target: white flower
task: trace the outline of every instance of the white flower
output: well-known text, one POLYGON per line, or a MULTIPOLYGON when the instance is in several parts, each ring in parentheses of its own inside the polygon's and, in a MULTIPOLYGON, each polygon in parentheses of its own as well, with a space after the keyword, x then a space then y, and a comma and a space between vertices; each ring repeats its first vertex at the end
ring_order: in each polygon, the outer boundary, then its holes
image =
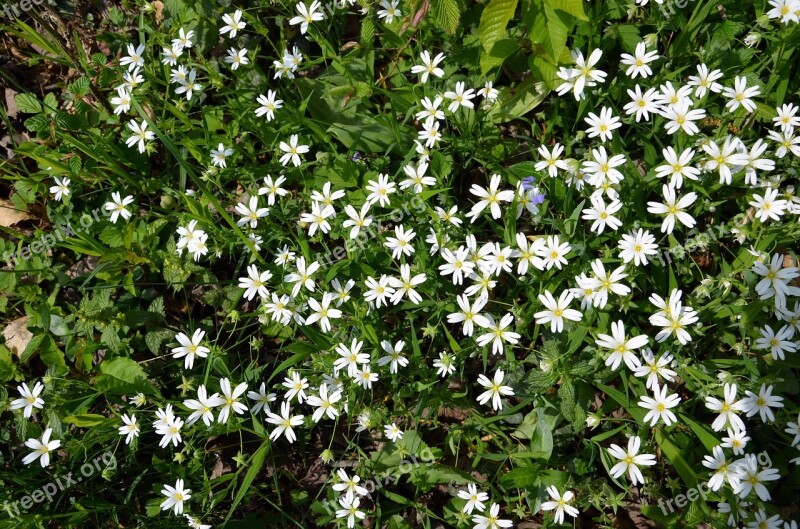
POLYGON ((182 51, 186 48, 190 48, 194 46, 193 45, 192 39, 194 35, 194 31, 190 29, 187 33, 182 26, 179 30, 179 37, 172 40, 172 48, 182 51))
POLYGON ((638 466, 652 466, 657 463, 655 455, 649 454, 639 454, 641 444, 641 440, 638 436, 634 436, 629 439, 626 450, 615 444, 611 445, 608 451, 611 456, 619 460, 610 471, 612 477, 617 478, 628 472, 632 485, 644 484, 644 478, 638 466))
POLYGON ((264 179, 264 187, 258 188, 258 195, 260 196, 266 194, 267 196, 267 201, 269 206, 273 206, 276 200, 276 196, 281 197, 286 196, 289 192, 281 187, 280 187, 287 179, 282 175, 273 181, 271 175, 267 175, 264 179))
POLYGON ((174 514, 179 515, 183 513, 183 503, 191 498, 191 489, 184 489, 184 479, 177 479, 174 487, 165 484, 161 492, 167 499, 160 504, 161 510, 168 510, 172 508, 174 509, 174 514))
POLYGON ((466 248, 460 247, 454 253, 446 247, 441 250, 441 256, 447 263, 438 267, 441 275, 452 275, 453 284, 458 285, 462 284, 464 275, 468 275, 472 273, 475 267, 475 263, 468 260, 469 254, 466 248))
POLYGON ((309 325, 319 321, 321 330, 325 333, 329 332, 331 329, 330 319, 337 319, 342 317, 342 311, 338 309, 329 307, 334 297, 329 293, 325 293, 319 302, 313 298, 308 298, 308 303, 313 312, 306 320, 306 324, 309 325))
POLYGON ((296 396, 301 405, 307 398, 304 390, 309 387, 308 380, 304 376, 302 379, 296 371, 292 371, 289 377, 285 377, 282 386, 287 389, 285 396, 286 401, 289 402, 296 396))
POLYGON ((111 212, 110 221, 115 224, 119 216, 121 216, 126 220, 132 216, 131 212, 126 209, 126 206, 134 202, 134 198, 130 195, 122 199, 119 192, 112 192, 112 201, 104 204, 104 209, 111 212))
POLYGON ((731 112, 735 110, 741 105, 746 111, 751 113, 755 111, 757 105, 750 99, 761 94, 760 90, 758 86, 747 87, 747 78, 743 76, 737 76, 734 80, 734 88, 724 88, 722 94, 725 97, 730 98, 725 107, 731 112))
POLYGON ((682 186, 684 177, 695 181, 699 179, 700 170, 690 164, 695 154, 694 149, 685 149, 679 156, 672 147, 668 147, 662 150, 666 164, 656 167, 656 174, 659 178, 670 177, 670 182, 667 184, 679 190, 682 186))
POLYGON ((706 397, 705 406, 709 409, 719 414, 712 423, 712 429, 715 431, 721 431, 725 428, 726 424, 730 424, 734 429, 741 430, 745 430, 745 425, 741 418, 737 417, 739 412, 744 410, 744 403, 740 400, 736 399, 737 388, 736 384, 724 384, 724 402, 712 396, 706 397))
POLYGON ((311 277, 320 267, 319 263, 315 261, 311 262, 306 268, 306 262, 304 257, 298 258, 296 263, 297 271, 286 276, 285 275, 284 281, 288 283, 296 283, 293 288, 292 293, 292 297, 296 297, 299 293, 301 288, 304 287, 309 291, 314 292, 316 287, 314 281, 311 277))
POLYGON ((178 358, 185 357, 185 369, 192 369, 195 357, 206 358, 210 351, 207 347, 200 345, 205 335, 204 331, 200 329, 196 329, 193 334, 191 339, 185 334, 181 332, 176 335, 175 339, 179 342, 180 346, 172 349, 173 358, 178 358))
POLYGON ((202 419, 206 426, 210 426, 214 419, 213 413, 213 409, 223 404, 225 401, 216 393, 209 396, 205 385, 199 385, 197 392, 197 399, 188 399, 183 402, 183 405, 193 411, 186 421, 186 425, 190 426, 200 419, 202 419))
POLYGON ((426 279, 426 275, 422 273, 415 275, 412 279, 409 264, 402 264, 400 268, 401 270, 401 278, 389 277, 389 285, 396 290, 391 298, 391 303, 398 305, 405 295, 413 304, 419 304, 422 300, 422 296, 413 288, 423 283, 426 279))
POLYGON ((778 190, 767 186, 763 195, 753 194, 753 200, 748 203, 756 209, 755 216, 762 222, 766 222, 769 218, 778 222, 788 206, 788 201, 783 199, 777 199, 778 194, 778 190))
POLYGON ((473 510, 477 509, 479 512, 483 512, 485 508, 484 502, 488 501, 489 497, 488 493, 482 491, 478 492, 476 484, 471 483, 467 485, 467 490, 459 490, 457 496, 462 499, 467 501, 467 502, 462 509, 462 512, 468 515, 472 514, 473 510))
POLYGON ((269 294, 266 283, 272 277, 272 273, 267 270, 260 272, 254 264, 248 266, 248 277, 240 277, 238 286, 245 289, 243 296, 246 300, 251 300, 258 294, 262 299, 267 297, 269 294))
POLYGON ((116 106, 114 113, 117 115, 130 111, 132 99, 128 87, 123 85, 116 88, 118 95, 110 100, 111 104, 116 106))
POLYGON ((50 453, 61 446, 61 440, 50 440, 52 432, 52 428, 46 428, 43 433, 40 439, 30 438, 25 442, 25 446, 33 450, 33 452, 25 456, 22 461, 24 465, 28 465, 34 461, 40 459, 41 468, 48 467, 50 460, 50 453))
POLYGON ((291 134, 289 143, 282 141, 280 142, 279 147, 284 153, 280 159, 280 163, 285 166, 286 166, 291 159, 294 166, 297 167, 301 165, 301 160, 300 155, 309 152, 309 146, 305 145, 298 145, 298 134, 291 134))
POLYGON ((121 418, 123 423, 123 426, 118 427, 119 435, 126 436, 126 444, 130 444, 133 438, 139 436, 139 427, 136 421, 135 415, 131 414, 130 418, 127 414, 123 414, 121 418))
POLYGON ((426 83, 430 74, 431 75, 440 78, 444 76, 444 71, 437 65, 445 59, 444 53, 439 53, 433 59, 427 50, 425 50, 420 53, 420 58, 423 64, 413 66, 410 73, 417 74, 422 74, 420 78, 421 83, 426 83))
POLYGON ((551 501, 543 502, 541 506, 542 510, 546 511, 555 510, 554 520, 556 524, 562 524, 564 521, 564 515, 565 513, 575 518, 579 513, 578 509, 568 504, 574 497, 574 493, 568 490, 562 495, 560 494, 555 486, 552 485, 547 488, 548 493, 552 499, 551 501))
POLYGON ((16 388, 22 397, 11 401, 10 406, 11 410, 23 409, 23 416, 26 420, 31 417, 34 408, 42 409, 45 402, 40 396, 44 389, 44 385, 40 382, 36 382, 32 389, 24 382, 16 388))
POLYGON ((611 140, 614 137, 612 131, 622 126, 619 116, 614 116, 611 108, 602 107, 599 116, 590 111, 585 120, 590 126, 586 131, 589 138, 593 138, 599 136, 601 141, 611 140))
POLYGON ((634 370, 635 377, 647 377, 646 382, 646 388, 651 389, 658 385, 659 376, 672 383, 677 373, 668 367, 673 360, 673 356, 668 351, 657 359, 655 358, 650 349, 645 349, 642 354, 644 362, 641 366, 634 370))
POLYGON ((456 83, 455 91, 447 91, 444 93, 444 97, 453 101, 448 105, 448 110, 452 113, 456 112, 461 106, 468 108, 474 108, 474 105, 471 100, 475 97, 475 93, 473 89, 466 89, 464 82, 460 81, 456 83))
POLYGON ((711 490, 717 491, 728 481, 734 489, 738 484, 738 473, 736 464, 727 461, 722 446, 718 445, 712 448, 712 455, 705 455, 702 463, 705 467, 714 472, 709 479, 708 485, 711 490))
POLYGON ((358 238, 361 229, 365 228, 371 224, 373 219, 372 215, 368 215, 371 205, 369 202, 364 202, 359 213, 352 205, 346 205, 344 209, 345 213, 348 215, 349 219, 345 220, 343 224, 344 228, 351 227, 349 237, 352 240, 358 238))
POLYGON ((405 367, 409 364, 408 359, 401 355, 402 350, 405 345, 404 341, 399 339, 393 347, 389 341, 383 340, 381 343, 381 347, 387 354, 386 356, 382 357, 378 360, 378 365, 381 366, 390 365, 390 373, 395 375, 398 371, 398 366, 405 367))
MULTIPOLYGON (((442 377, 446 377, 447 375, 452 374, 455 370, 454 357, 447 353, 439 352, 439 357, 433 361, 433 366, 437 368, 437 375, 442 377)), ((796 435, 800 436, 800 432, 796 435)))
POLYGON ((565 69, 565 75, 567 82, 559 86, 559 93, 566 93, 561 91, 561 87, 565 84, 570 86, 565 91, 573 90, 576 101, 585 96, 584 93, 585 87, 591 87, 606 80, 607 73, 601 70, 594 68, 602 56, 602 50, 596 49, 591 52, 586 60, 580 50, 573 50, 571 53, 575 65, 573 68, 565 69))
POLYGON ((363 520, 366 515, 363 511, 358 510, 360 503, 360 499, 351 492, 348 492, 338 499, 341 509, 336 510, 336 519, 347 518, 347 528, 352 529, 355 527, 356 519, 363 520))
POLYGON ((719 170, 720 182, 730 186, 732 178, 732 168, 742 167, 748 164, 749 158, 746 152, 737 152, 737 148, 739 141, 737 138, 727 137, 721 149, 714 140, 703 144, 703 149, 709 157, 704 166, 705 171, 719 170))
POLYGON ((222 395, 220 398, 222 401, 221 405, 222 407, 217 418, 217 423, 226 423, 232 410, 234 414, 240 415, 247 411, 247 406, 239 400, 239 397, 244 394, 247 388, 247 383, 243 382, 232 389, 228 378, 222 378, 220 384, 222 395))
POLYGON ((566 242, 560 244, 559 235, 548 236, 545 244, 537 248, 537 254, 543 261, 545 269, 549 270, 554 266, 561 271, 562 265, 569 264, 565 256, 571 251, 571 246, 566 242))
POLYGON ((133 44, 130 42, 127 46, 127 51, 128 55, 120 59, 120 65, 123 66, 128 65, 128 71, 134 70, 137 67, 144 67, 144 61, 143 56, 145 49, 144 44, 140 44, 135 49, 133 44))
POLYGON ((387 24, 391 24, 395 18, 399 18, 401 16, 401 12, 398 8, 399 0, 381 0, 380 5, 383 9, 377 10, 377 15, 380 19, 384 19, 387 24))
POLYGON ((704 97, 709 90, 716 93, 722 92, 723 86, 716 81, 722 77, 722 72, 717 69, 710 71, 705 64, 699 64, 697 67, 698 76, 689 76, 687 84, 695 87, 695 96, 699 98, 704 97))
POLYGON ((662 109, 659 100, 659 93, 655 88, 651 88, 642 94, 641 87, 637 84, 633 92, 628 88, 627 93, 632 100, 623 107, 627 115, 635 114, 635 119, 637 123, 641 120, 649 121, 650 117, 650 113, 659 114, 662 109))
POLYGON ((342 399, 342 395, 341 391, 335 391, 330 395, 328 395, 328 385, 322 384, 319 389, 319 394, 308 396, 307 403, 311 406, 317 408, 312 415, 312 420, 317 424, 325 414, 329 419, 333 420, 340 414, 333 405, 342 399))
POLYGON ((360 482, 360 477, 355 474, 351 477, 349 477, 345 470, 340 468, 336 472, 340 482, 332 485, 332 489, 336 492, 340 492, 344 495, 350 494, 362 496, 366 496, 370 492, 364 487, 357 484, 360 482))
POLYGON ((311 202, 312 209, 311 213, 302 213, 300 216, 300 222, 308 224, 309 232, 309 237, 312 237, 318 229, 322 233, 327 234, 332 227, 328 221, 329 218, 335 215, 335 211, 332 205, 324 205, 319 202, 311 202))
POLYGON ((395 227, 395 237, 387 237, 386 242, 383 244, 392 251, 392 259, 400 259, 400 255, 411 256, 415 251, 415 250, 411 243, 416 234, 413 230, 405 230, 402 225, 400 225, 395 227))
POLYGON ((541 161, 537 162, 534 167, 537 171, 547 170, 550 177, 555 177, 558 173, 558 169, 567 170, 568 168, 566 161, 559 159, 564 150, 563 146, 557 143, 552 146, 552 151, 549 151, 545 145, 540 145, 538 148, 538 152, 542 159, 541 161))
POLYGON ((647 52, 645 42, 641 42, 636 45, 635 55, 623 54, 622 53, 620 63, 629 66, 625 72, 628 77, 635 78, 639 75, 646 78, 653 74, 652 70, 648 64, 659 57, 656 51, 647 52))
POLYGON ((668 426, 677 421, 677 416, 670 410, 680 404, 680 397, 676 394, 667 395, 668 386, 660 387, 656 384, 653 390, 653 397, 646 396, 642 396, 637 405, 648 410, 648 412, 643 419, 645 423, 649 422, 650 426, 655 426, 661 419, 668 426))
POLYGON ((309 24, 318 21, 324 20, 325 17, 322 11, 322 4, 317 0, 313 0, 310 6, 308 7, 302 2, 298 2, 296 9, 299 14, 289 20, 289 25, 295 25, 300 24, 300 30, 301 34, 305 34, 307 32, 309 24))
POLYGON ((276 425, 275 429, 269 435, 270 440, 274 441, 283 434, 289 443, 292 443, 297 439, 293 427, 303 425, 304 415, 290 416, 290 406, 288 401, 281 402, 281 411, 280 415, 270 412, 267 413, 266 421, 271 424, 276 425))
POLYGON ((243 30, 247 26, 245 22, 241 20, 242 16, 242 12, 237 9, 232 16, 229 14, 224 14, 222 17, 223 22, 226 24, 219 29, 219 33, 223 35, 227 33, 230 38, 234 38, 239 30, 243 30))
POLYGON ((384 426, 384 432, 386 437, 390 440, 394 442, 400 439, 402 439, 403 435, 403 431, 398 428, 396 424, 393 421, 392 423, 384 426))
POLYGON ((423 129, 417 133, 420 140, 425 140, 425 146, 428 148, 432 148, 436 146, 436 143, 442 139, 442 135, 439 129, 441 124, 437 121, 431 120, 426 120, 423 124, 423 129))
POLYGON ((227 166, 226 159, 229 156, 233 153, 233 148, 226 148, 223 143, 219 143, 217 149, 211 149, 212 164, 217 167, 225 168, 227 166))
POLYGON ((582 218, 585 220, 592 220, 593 222, 589 229, 594 233, 601 234, 607 225, 614 232, 622 225, 622 221, 613 215, 622 209, 622 204, 619 200, 613 199, 607 206, 600 196, 592 195, 590 199, 592 207, 582 210, 582 218))
POLYGON ((477 94, 483 97, 488 101, 492 102, 496 100, 499 95, 499 91, 493 87, 493 83, 490 81, 486 81, 484 86, 477 91, 477 94))
POLYGON ((600 347, 612 350, 612 354, 608 358, 605 363, 606 366, 611 366, 612 370, 616 371, 623 360, 627 367, 633 372, 642 365, 634 351, 646 345, 648 341, 647 335, 640 335, 629 339, 625 336, 624 325, 621 320, 611 323, 612 335, 603 334, 599 334, 596 343, 600 347))
POLYGON ((197 73, 193 67, 184 80, 179 81, 180 86, 174 90, 176 94, 186 94, 187 101, 191 101, 194 92, 199 91, 202 87, 200 84, 195 82, 196 77, 197 73))
POLYGON ((615 155, 609 158, 604 147, 601 146, 597 149, 592 149, 593 160, 583 161, 582 168, 587 174, 589 183, 598 188, 606 179, 612 183, 618 183, 622 181, 624 177, 617 167, 625 164, 626 159, 624 155, 615 155))
POLYGON ((235 71, 241 65, 245 65, 249 64, 249 60, 246 54, 248 50, 244 48, 238 50, 232 47, 228 49, 228 55, 224 59, 225 62, 231 65, 231 69, 235 71))
POLYGON ((428 164, 424 162, 420 162, 416 169, 411 165, 407 165, 404 167, 404 171, 408 178, 400 182, 399 186, 401 190, 403 190, 413 186, 414 192, 417 193, 421 193, 423 189, 423 186, 431 186, 436 184, 436 179, 431 176, 424 176, 428 168, 428 164))
POLYGON ((360 352, 364 344, 353 337, 351 346, 349 348, 343 343, 338 344, 335 350, 341 357, 334 361, 334 369, 338 371, 347 367, 347 375, 353 377, 357 374, 359 364, 368 364, 370 359, 370 354, 360 352))
POLYGON ((480 336, 476 339, 476 343, 482 347, 492 343, 492 354, 495 355, 503 353, 503 343, 517 344, 521 338, 520 334, 512 331, 506 330, 514 321, 514 317, 507 312, 497 324, 491 315, 487 315, 488 325, 481 326, 489 332, 480 336))
POLYGON ((745 498, 754 490, 761 501, 770 501, 771 495, 763 483, 767 481, 774 481, 780 479, 779 471, 775 468, 767 468, 760 470, 756 454, 748 454, 741 460, 737 461, 738 479, 737 485, 733 487, 733 492, 741 498, 745 498))
POLYGON ((178 58, 182 55, 184 49, 176 47, 174 45, 170 47, 162 47, 162 64, 172 66, 176 66, 178 58))
POLYGON ((265 116, 268 122, 274 120, 274 112, 283 106, 283 101, 279 99, 276 99, 276 92, 270 89, 268 90, 266 95, 259 95, 257 101, 261 106, 255 110, 255 114, 259 117, 265 116))
POLYGON ((389 276, 383 275, 377 280, 372 277, 368 276, 365 282, 365 286, 367 289, 364 293, 364 297, 366 301, 375 303, 376 308, 380 308, 383 305, 387 305, 387 298, 394 294, 395 290, 394 288, 390 286, 389 276))
POLYGON ((750 439, 745 430, 727 429, 728 436, 722 438, 722 442, 720 446, 724 448, 731 448, 734 455, 744 455, 744 449, 750 439))
POLYGON ((367 196, 367 203, 371 205, 377 202, 380 206, 385 207, 390 205, 389 195, 396 192, 396 187, 394 183, 389 181, 388 175, 381 173, 379 173, 377 181, 373 180, 368 181, 366 189, 369 193, 367 196))
POLYGON ((492 399, 492 408, 496 411, 502 410, 502 403, 501 398, 504 396, 513 396, 514 392, 512 387, 503 385, 505 373, 499 369, 494 374, 493 380, 491 380, 481 373, 477 380, 480 385, 487 389, 477 397, 477 401, 481 404, 485 404, 492 399))
POLYGON ((648 256, 657 255, 658 251, 658 246, 655 242, 655 237, 648 231, 640 229, 630 234, 623 234, 618 244, 620 251, 619 256, 626 264, 633 261, 636 266, 646 265, 648 262, 648 256))
POLYGON ((539 294, 538 298, 547 309, 533 314, 537 324, 543 324, 550 323, 551 332, 562 332, 565 319, 573 321, 580 321, 582 314, 577 310, 567 308, 574 296, 569 290, 562 291, 557 302, 549 291, 545 290, 543 294, 539 294))
POLYGON ((692 205, 697 199, 696 193, 691 192, 678 199, 674 188, 666 184, 662 186, 665 203, 648 202, 648 206, 647 211, 654 214, 662 215, 666 214, 661 227, 662 233, 672 233, 675 226, 676 220, 688 228, 693 228, 696 222, 694 218, 684 210, 692 205))
POLYGON ((140 153, 145 153, 145 142, 151 140, 155 139, 155 135, 153 131, 146 130, 149 124, 143 119, 140 125, 134 121, 129 122, 127 126, 132 133, 132 135, 127 138, 126 143, 127 147, 132 147, 138 143, 138 149, 140 153))
POLYGON ((494 219, 499 219, 502 213, 499 204, 501 202, 511 202, 514 198, 514 191, 510 190, 499 191, 498 189, 501 182, 501 177, 498 173, 491 176, 489 187, 483 188, 474 183, 471 187, 469 192, 482 200, 474 204, 470 212, 467 216, 472 218, 472 223, 476 220, 478 215, 488 206, 494 219))
POLYGON ((773 385, 767 387, 766 384, 762 384, 758 396, 750 391, 746 391, 746 397, 741 400, 742 409, 748 418, 758 413, 763 422, 775 422, 775 417, 771 407, 780 408, 784 407, 783 398, 779 396, 772 396, 773 385))
POLYGON ((662 110, 662 116, 667 120, 665 127, 668 134, 674 134, 679 130, 683 130, 687 135, 692 136, 699 132, 699 128, 694 122, 703 118, 707 115, 704 109, 696 109, 690 110, 690 102, 685 99, 674 105, 669 105, 662 110))
POLYGON ((776 109, 777 116, 773 118, 774 125, 780 128, 784 133, 793 131, 796 128, 800 128, 800 117, 796 116, 800 107, 790 103, 781 106, 776 109))

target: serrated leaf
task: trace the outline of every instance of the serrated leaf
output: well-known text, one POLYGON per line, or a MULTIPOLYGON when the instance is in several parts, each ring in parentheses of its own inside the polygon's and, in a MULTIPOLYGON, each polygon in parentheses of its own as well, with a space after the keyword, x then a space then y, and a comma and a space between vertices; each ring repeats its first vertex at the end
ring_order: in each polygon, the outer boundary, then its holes
POLYGON ((456 0, 431 0, 431 7, 436 25, 444 30, 447 34, 452 34, 459 28, 461 13, 459 5, 456 0))
POLYGON ((513 18, 517 5, 517 0, 491 0, 482 13, 478 30, 478 35, 485 52, 490 52, 497 41, 504 37, 508 23, 513 18))
POLYGON ((15 96, 15 102, 20 111, 24 113, 35 114, 42 111, 42 106, 40 101, 33 94, 25 93, 20 93, 15 96))

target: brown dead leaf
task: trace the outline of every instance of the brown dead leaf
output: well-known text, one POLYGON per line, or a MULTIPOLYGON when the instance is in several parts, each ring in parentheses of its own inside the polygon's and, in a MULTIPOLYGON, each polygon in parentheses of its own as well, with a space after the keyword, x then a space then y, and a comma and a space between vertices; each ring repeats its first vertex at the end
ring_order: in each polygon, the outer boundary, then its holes
POLYGON ((7 113, 9 117, 13 119, 18 115, 19 109, 16 103, 15 98, 17 92, 10 88, 5 88, 5 97, 7 113))
POLYGON ((27 328, 28 316, 24 316, 7 324, 2 333, 5 339, 6 346, 16 355, 20 356, 27 346, 33 337, 32 333, 27 328))
POLYGON ((12 202, 4 199, 0 199, 0 226, 9 227, 13 226, 15 224, 24 220, 32 218, 26 213, 28 212, 18 210, 12 202))

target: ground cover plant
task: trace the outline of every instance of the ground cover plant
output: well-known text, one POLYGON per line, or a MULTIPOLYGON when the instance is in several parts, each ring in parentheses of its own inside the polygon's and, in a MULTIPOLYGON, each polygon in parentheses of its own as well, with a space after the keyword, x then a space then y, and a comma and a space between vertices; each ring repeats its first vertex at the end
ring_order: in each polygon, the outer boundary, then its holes
POLYGON ((798 158, 800 154, 799 1, 404 0, 307 2, 170 0, 151 2, 6 4, 2 24, 4 82, 0 294, 0 478, 0 527, 348 527, 404 528, 663 527, 797 528, 800 431, 798 392, 800 309, 798 158))

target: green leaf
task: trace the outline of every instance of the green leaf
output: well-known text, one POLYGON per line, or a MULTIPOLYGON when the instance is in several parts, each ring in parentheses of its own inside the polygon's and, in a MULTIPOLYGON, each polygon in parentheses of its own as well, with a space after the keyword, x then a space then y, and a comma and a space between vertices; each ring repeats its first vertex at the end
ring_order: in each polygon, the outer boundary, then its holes
POLYGON ((508 23, 513 18, 517 5, 517 0, 491 0, 482 13, 478 30, 478 35, 485 52, 490 52, 497 41, 504 37, 508 23))
POLYGON ((550 9, 563 11, 580 20, 588 21, 589 19, 584 10, 584 0, 545 0, 545 5, 550 9))
POLYGON ((15 102, 20 111, 24 113, 36 114, 42 111, 42 106, 39 100, 33 94, 25 93, 20 93, 15 96, 15 102))
POLYGON ((487 115, 488 119, 495 123, 503 123, 517 119, 523 116, 542 103, 550 91, 543 82, 538 82, 530 76, 529 78, 513 87, 505 87, 500 90, 497 103, 492 108, 487 115))
POLYGON ((248 464, 249 468, 239 488, 228 513, 222 525, 225 525, 237 507, 241 502, 247 492, 251 490, 251 485, 260 472, 266 458, 270 446, 269 441, 265 440, 258 449, 252 456, 248 464))
POLYGON ((129 358, 120 357, 105 361, 100 366, 101 374, 95 379, 95 387, 104 394, 123 395, 132 395, 140 392, 149 395, 159 395, 158 390, 152 385, 142 367, 136 362, 129 358))
POLYGON ((455 0, 431 0, 431 6, 435 21, 437 26, 443 29, 446 33, 453 34, 459 26, 461 14, 459 3, 455 0))

